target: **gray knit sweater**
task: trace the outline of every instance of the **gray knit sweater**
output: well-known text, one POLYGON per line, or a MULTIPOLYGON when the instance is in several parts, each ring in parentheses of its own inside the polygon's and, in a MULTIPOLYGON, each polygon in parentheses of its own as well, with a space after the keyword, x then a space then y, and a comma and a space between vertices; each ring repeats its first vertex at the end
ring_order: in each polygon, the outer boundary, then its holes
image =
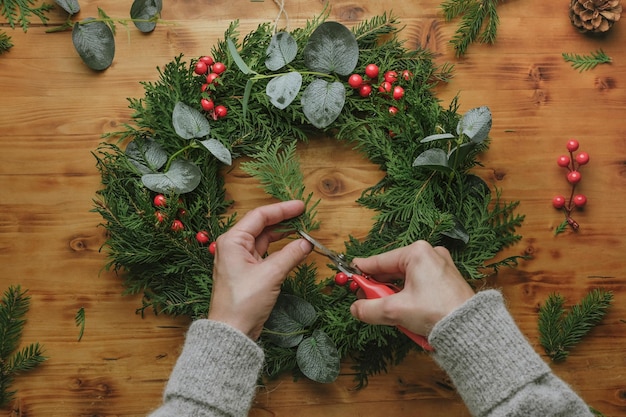
MULTIPOLYGON (((431 332, 429 341, 435 349, 434 359, 448 373, 473 416, 522 416, 527 417, 534 416, 593 417, 588 407, 563 381, 557 378, 520 332, 506 308, 501 294, 493 289, 478 293, 457 310, 438 323, 431 332)), ((198 320, 190 326, 184 347, 165 390, 164 403, 150 417, 195 416, 247 416, 255 393, 257 380, 264 358, 262 349, 245 335, 224 324, 207 320, 198 320)))

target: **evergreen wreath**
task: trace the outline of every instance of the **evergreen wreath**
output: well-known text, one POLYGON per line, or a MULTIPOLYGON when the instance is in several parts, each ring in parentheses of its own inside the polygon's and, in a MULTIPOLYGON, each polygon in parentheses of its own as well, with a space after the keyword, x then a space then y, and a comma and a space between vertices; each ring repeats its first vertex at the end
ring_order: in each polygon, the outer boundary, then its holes
MULTIPOLYGON (((129 100, 134 123, 108 135, 95 154, 103 185, 94 203, 108 233, 105 247, 109 257, 107 268, 120 274, 128 294, 143 294, 142 313, 147 309, 176 316, 206 317, 212 289, 211 241, 231 227, 237 215, 227 212, 232 202, 226 200, 223 172, 233 159, 240 159, 242 169, 259 180, 268 194, 280 200, 301 199, 306 202, 305 214, 284 223, 285 228, 324 231, 315 218, 318 202, 306 190, 297 157, 297 146, 323 134, 351 144, 385 172, 384 179, 364 190, 357 202, 375 213, 372 227, 365 240, 349 239, 345 251, 347 257, 374 255, 421 240, 447 247, 466 280, 477 280, 503 266, 516 266, 518 256, 492 261, 498 252, 521 238, 516 232, 524 217, 514 212, 519 202, 502 202, 499 193, 470 171, 478 164, 477 156, 488 148, 491 112, 483 106, 459 116, 456 97, 446 110, 432 92, 435 85, 449 79, 451 66, 435 66, 429 50, 407 50, 398 36, 397 19, 385 13, 350 29, 329 20, 326 12, 291 32, 275 32, 267 23, 240 39, 235 20, 208 56, 184 62, 182 54, 160 69, 157 82, 143 82, 146 97, 129 100), (359 81, 353 71, 375 62, 386 74, 373 75, 371 65, 359 81)), ((418 347, 393 327, 363 324, 350 316, 349 307, 356 297, 348 288, 335 284, 333 277, 320 277, 314 264, 302 264, 284 282, 282 293, 259 341, 266 353, 265 377, 271 377, 288 370, 320 382, 332 382, 338 375, 342 358, 353 361, 359 386, 418 347)))

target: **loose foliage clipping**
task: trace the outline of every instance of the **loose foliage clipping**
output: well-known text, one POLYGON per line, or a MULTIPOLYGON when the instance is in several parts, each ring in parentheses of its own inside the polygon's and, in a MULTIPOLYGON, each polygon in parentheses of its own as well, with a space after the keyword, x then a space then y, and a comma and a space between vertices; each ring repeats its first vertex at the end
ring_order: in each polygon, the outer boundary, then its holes
MULTIPOLYGON (((459 270, 469 280, 479 279, 502 266, 515 266, 517 257, 492 260, 504 248, 520 239, 516 231, 524 217, 514 212, 519 203, 501 201, 500 193, 471 172, 478 155, 487 149, 492 113, 484 106, 459 115, 456 99, 445 109, 433 93, 433 86, 449 78, 449 66, 437 67, 427 50, 407 50, 399 39, 396 18, 385 13, 350 29, 322 15, 292 32, 273 32, 269 23, 240 38, 234 21, 208 55, 187 62, 181 55, 160 69, 157 82, 144 82, 145 97, 129 99, 134 121, 120 131, 111 133, 95 154, 103 185, 95 201, 95 209, 101 216, 109 237, 104 248, 109 254, 108 268, 119 273, 129 294, 143 294, 142 313, 147 309, 166 314, 206 317, 211 296, 214 241, 237 220, 226 197, 224 175, 230 164, 246 157, 240 168, 256 178, 269 195, 279 200, 302 199, 306 204, 306 213, 285 223, 285 229, 315 230, 316 237, 331 232, 315 218, 325 203, 306 190, 298 159, 298 149, 324 134, 351 145, 384 171, 383 178, 363 191, 358 203, 372 211, 372 228, 363 241, 350 237, 345 246, 346 257, 369 256, 423 239, 448 248, 459 270)), ((346 287, 334 284, 334 271, 304 262, 289 276, 260 340, 266 354, 265 375, 271 377, 287 370, 323 383, 338 377, 341 359, 353 358, 358 383, 364 386, 368 377, 403 359, 416 345, 394 327, 368 325, 353 318, 348 309, 357 296, 346 287)))
POLYGON ((581 72, 595 68, 598 64, 611 63, 612 59, 601 49, 600 49, 595 52, 593 52, 588 55, 583 55, 571 53, 563 53, 562 55, 565 61, 571 64, 573 68, 578 70, 581 72))
POLYGON ((445 19, 449 21, 459 18, 460 22, 455 34, 450 42, 453 46, 457 57, 464 55, 467 51, 470 44, 476 42, 492 44, 495 43, 499 21, 499 17, 497 13, 497 5, 500 0, 445 0, 440 7, 443 9, 445 19))

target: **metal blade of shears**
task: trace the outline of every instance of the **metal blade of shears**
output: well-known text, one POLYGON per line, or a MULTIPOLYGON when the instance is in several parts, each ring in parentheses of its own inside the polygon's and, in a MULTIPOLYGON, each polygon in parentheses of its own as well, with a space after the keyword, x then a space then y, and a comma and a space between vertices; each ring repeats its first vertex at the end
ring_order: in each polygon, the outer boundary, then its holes
POLYGON ((304 239, 308 241, 314 246, 314 250, 318 253, 325 256, 332 261, 339 270, 351 276, 353 274, 357 274, 361 275, 362 273, 360 270, 349 263, 344 255, 336 252, 326 247, 308 234, 306 232, 299 230, 298 232, 304 239))

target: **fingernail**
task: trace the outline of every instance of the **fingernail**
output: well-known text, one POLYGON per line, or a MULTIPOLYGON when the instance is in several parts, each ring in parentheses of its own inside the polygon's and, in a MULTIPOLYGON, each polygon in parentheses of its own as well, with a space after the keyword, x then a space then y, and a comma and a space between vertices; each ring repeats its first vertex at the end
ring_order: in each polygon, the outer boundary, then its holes
POLYGON ((300 245, 303 252, 307 253, 307 254, 311 252, 313 248, 312 244, 305 239, 300 239, 300 245))

